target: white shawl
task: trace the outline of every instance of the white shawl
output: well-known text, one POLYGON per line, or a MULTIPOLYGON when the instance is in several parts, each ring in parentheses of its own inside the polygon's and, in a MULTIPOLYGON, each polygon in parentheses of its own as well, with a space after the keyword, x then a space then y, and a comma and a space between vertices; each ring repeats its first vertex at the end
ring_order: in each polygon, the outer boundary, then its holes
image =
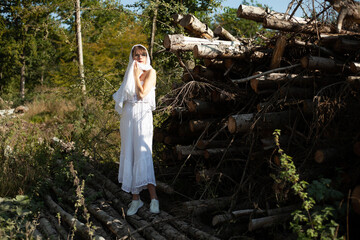
MULTIPOLYGON (((135 88, 134 67, 134 60, 132 54, 134 47, 139 46, 143 47, 146 51, 147 55, 147 58, 145 64, 143 64, 137 63, 138 67, 143 71, 147 71, 153 68, 151 67, 150 62, 150 58, 147 50, 143 45, 139 44, 137 44, 132 47, 129 58, 129 62, 127 68, 123 81, 120 87, 117 91, 117 92, 113 94, 113 98, 115 102, 115 110, 120 114, 122 113, 123 103, 127 100, 133 99, 133 97, 136 93, 135 88)), ((143 73, 140 73, 139 78, 140 76, 143 73)))

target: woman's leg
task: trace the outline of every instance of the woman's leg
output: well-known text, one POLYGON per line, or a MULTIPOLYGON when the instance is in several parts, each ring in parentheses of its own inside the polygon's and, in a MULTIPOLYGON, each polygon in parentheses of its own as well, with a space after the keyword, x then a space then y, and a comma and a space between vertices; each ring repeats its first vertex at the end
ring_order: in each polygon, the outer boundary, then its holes
POLYGON ((156 189, 154 185, 152 184, 148 184, 147 186, 150 196, 151 199, 158 199, 156 192, 156 189))
POLYGON ((132 200, 139 200, 140 198, 139 194, 133 194, 132 196, 132 200))

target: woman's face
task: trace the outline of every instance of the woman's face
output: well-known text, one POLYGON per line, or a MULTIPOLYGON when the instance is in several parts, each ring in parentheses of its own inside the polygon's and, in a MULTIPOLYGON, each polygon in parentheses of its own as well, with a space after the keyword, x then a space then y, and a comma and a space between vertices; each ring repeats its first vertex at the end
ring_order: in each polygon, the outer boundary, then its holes
POLYGON ((134 48, 133 55, 133 59, 140 63, 144 64, 146 63, 147 55, 145 50, 141 48, 134 48))

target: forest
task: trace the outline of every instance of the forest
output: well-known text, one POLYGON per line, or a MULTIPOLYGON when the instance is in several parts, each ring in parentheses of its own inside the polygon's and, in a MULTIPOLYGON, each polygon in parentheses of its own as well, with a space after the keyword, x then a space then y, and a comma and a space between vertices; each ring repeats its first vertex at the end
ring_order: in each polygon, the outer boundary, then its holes
POLYGON ((222 6, 222 0, 140 0, 130 6, 124 6, 121 0, 10 0, 0 2, 0 239, 359 239, 360 207, 360 51, 360 3, 352 0, 287 0, 287 12, 279 13, 253 0, 241 0, 237 9, 222 6), (141 208, 133 217, 125 215, 132 196, 121 189, 117 179, 121 141, 119 130, 120 119, 114 108, 113 95, 121 85, 129 60, 130 49, 137 43, 148 48, 152 66, 156 71, 156 108, 154 115, 153 159, 161 214, 151 214, 148 210, 149 197, 145 190, 140 194, 147 208, 141 208))

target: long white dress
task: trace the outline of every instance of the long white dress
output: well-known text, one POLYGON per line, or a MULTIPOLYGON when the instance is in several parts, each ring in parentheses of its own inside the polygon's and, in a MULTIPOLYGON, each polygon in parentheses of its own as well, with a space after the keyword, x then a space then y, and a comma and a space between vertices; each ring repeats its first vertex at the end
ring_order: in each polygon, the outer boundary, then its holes
POLYGON ((120 162, 118 179, 119 183, 122 183, 122 190, 134 194, 138 194, 150 184, 156 185, 153 163, 152 153, 153 131, 153 117, 152 112, 155 102, 155 87, 153 87, 147 95, 142 100, 138 100, 136 95, 124 102, 120 123, 121 145, 120 162))

